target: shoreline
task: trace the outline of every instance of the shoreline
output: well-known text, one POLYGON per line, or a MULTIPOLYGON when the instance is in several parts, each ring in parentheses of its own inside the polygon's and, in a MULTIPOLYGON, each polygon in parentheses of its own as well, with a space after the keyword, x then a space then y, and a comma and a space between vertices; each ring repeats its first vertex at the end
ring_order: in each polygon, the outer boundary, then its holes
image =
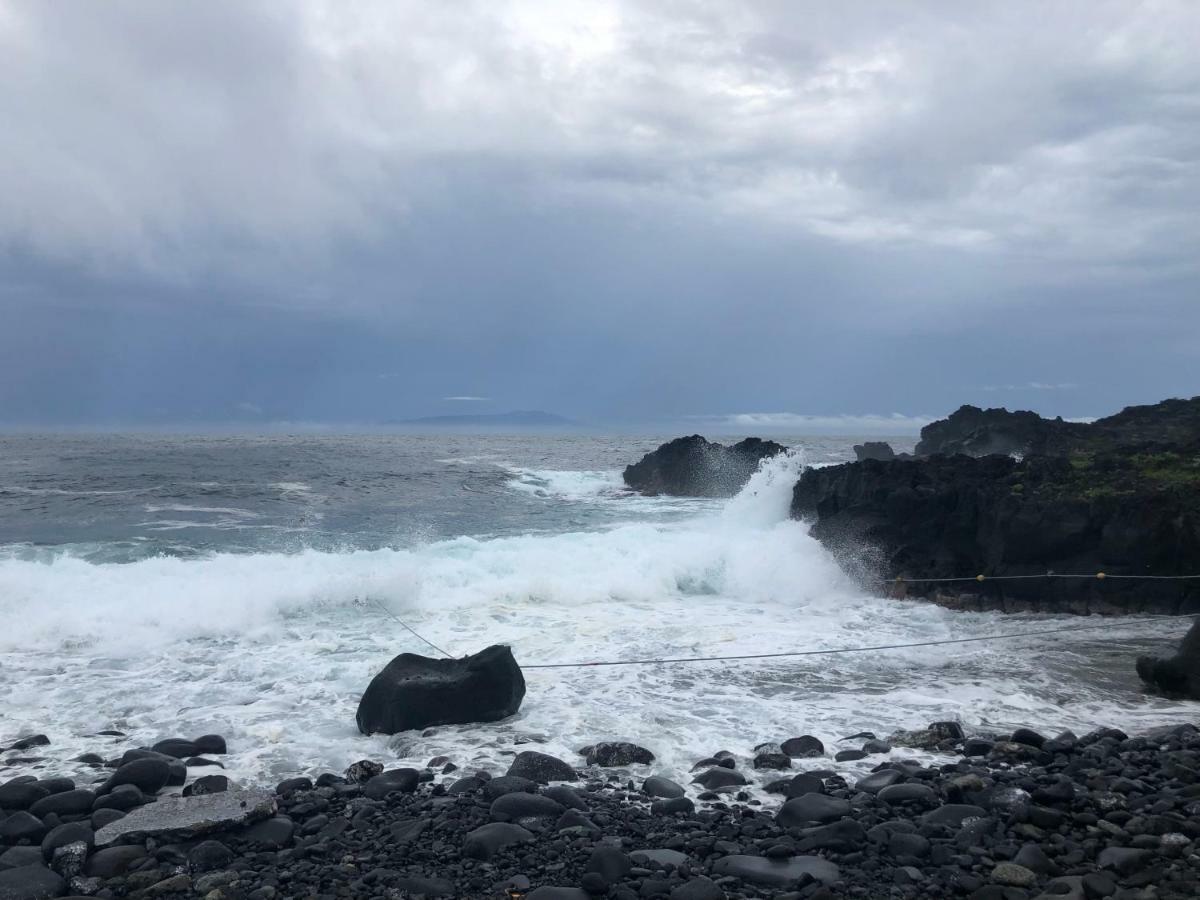
MULTIPOLYGON (((891 735, 890 751, 867 775, 847 777, 847 765, 881 749, 875 736, 862 735, 863 750, 834 753, 807 736, 756 748, 755 774, 723 753, 702 762, 693 775, 652 778, 633 744, 595 747, 591 761, 625 765, 581 768, 528 749, 516 755, 508 772, 475 773, 441 757, 422 770, 358 763, 345 773, 287 779, 272 790, 237 790, 214 766, 184 789, 191 797, 171 798, 185 760, 134 749, 115 770, 94 757, 101 786, 56 779, 19 778, 1 785, 0 896, 201 897, 210 900, 339 897, 527 897, 537 900, 654 897, 688 900, 720 898, 957 897, 985 900, 1062 897, 1164 900, 1200 896, 1200 731, 1190 724, 1159 728, 1131 738, 1114 729, 1048 738, 1026 729, 990 738, 965 736, 955 723, 936 723, 928 729, 891 735), (796 771, 793 758, 828 768, 796 771), (767 795, 750 783, 774 778, 767 795), (193 809, 210 805, 202 824, 193 809)), ((208 747, 202 757, 219 759, 223 741, 212 737, 155 745, 176 755, 208 747)))

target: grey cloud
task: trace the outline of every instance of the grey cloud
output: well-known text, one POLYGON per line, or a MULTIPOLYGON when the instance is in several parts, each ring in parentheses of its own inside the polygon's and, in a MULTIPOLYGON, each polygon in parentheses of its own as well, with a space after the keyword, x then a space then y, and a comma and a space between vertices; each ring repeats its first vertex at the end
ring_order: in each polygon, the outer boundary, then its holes
POLYGON ((795 410, 802 419, 894 410, 912 418, 995 397, 988 384, 1065 415, 1105 414, 1123 403, 1194 390, 1200 179, 1200 12, 1188 3, 827 4, 771 2, 476 2, 445 4, 298 2, 33 4, 0 3, 0 315, 16 326, 0 329, 0 421, 170 416, 212 420, 250 403, 271 418, 361 420, 444 413, 449 393, 605 420, 642 420, 689 411, 795 410))
POLYGON ((131 260, 153 268, 235 264, 246 242, 272 259, 329 251, 331 241, 366 239, 409 211, 411 195, 454 175, 454 160, 520 172, 519 190, 540 197, 582 194, 638 201, 638 192, 701 200, 717 215, 778 217, 778 225, 857 242, 910 241, 959 246, 991 245, 1087 261, 1135 258, 1194 222, 1199 180, 1196 170, 1199 14, 1184 2, 1145 7, 1121 3, 917 5, 907 17, 873 4, 823 15, 789 4, 478 3, 433 7, 312 2, 291 6, 254 2, 89 5, 66 13, 54 5, 13 4, 0 24, 0 73, 12 88, 0 93, 0 112, 11 126, 0 153, 7 201, 0 232, 38 253, 59 258, 83 254, 100 266, 131 260))

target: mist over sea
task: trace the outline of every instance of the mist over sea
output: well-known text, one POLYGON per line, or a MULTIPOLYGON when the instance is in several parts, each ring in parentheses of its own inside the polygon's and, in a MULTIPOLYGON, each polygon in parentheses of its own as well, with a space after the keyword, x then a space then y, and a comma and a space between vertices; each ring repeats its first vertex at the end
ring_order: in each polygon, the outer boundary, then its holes
MULTIPOLYGON (((595 739, 630 739, 653 750, 663 769, 685 773, 693 761, 722 748, 747 756, 754 744, 809 732, 826 741, 957 717, 969 728, 1087 729, 1102 724, 1133 730, 1189 719, 1188 707, 1142 694, 1131 664, 1136 653, 1167 647, 1179 629, 1141 625, 1038 639, 747 663, 531 670, 521 714, 502 723, 366 738, 354 729, 356 700, 373 674, 398 652, 433 652, 391 618, 397 616, 455 655, 507 642, 521 663, 751 653, 896 643, 1017 631, 1033 617, 953 613, 928 604, 887 599, 844 575, 835 559, 787 515, 792 485, 803 466, 849 460, 855 438, 783 438, 795 452, 768 462, 738 496, 726 501, 641 497, 624 490, 619 470, 669 437, 463 435, 173 436, 133 435, 0 436, 0 688, 5 698, 1 739, 45 731, 58 772, 70 773, 72 756, 97 749, 96 731, 116 728, 143 745, 174 734, 221 733, 229 739, 228 774, 246 785, 345 766, 365 756, 419 763, 444 753, 462 765, 502 766, 516 746, 532 742, 565 759, 595 739)), ((30 763, 0 757, 0 776, 22 773, 30 763)))

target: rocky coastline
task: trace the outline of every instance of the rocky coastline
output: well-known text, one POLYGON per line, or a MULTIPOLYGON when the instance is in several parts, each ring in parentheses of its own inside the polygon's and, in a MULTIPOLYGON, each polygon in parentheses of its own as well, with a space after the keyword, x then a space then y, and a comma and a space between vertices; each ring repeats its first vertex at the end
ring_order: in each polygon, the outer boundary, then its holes
POLYGON ((887 590, 960 609, 1095 614, 1200 612, 1200 580, 1161 578, 1200 574, 1200 397, 1131 408, 1089 424, 1044 419, 1034 413, 964 407, 948 418, 924 427, 914 457, 886 459, 879 447, 857 462, 805 471, 793 489, 792 516, 812 522, 812 534, 839 557, 844 569, 865 579, 891 583, 887 590), (982 574, 983 581, 939 582, 982 574))
MULTIPOLYGON (((1095 900, 1180 900, 1200 895, 1200 731, 1188 724, 1130 736, 1111 728, 1050 738, 1025 728, 1005 734, 968 735, 953 721, 881 738, 862 732, 827 748, 818 737, 804 735, 700 760, 691 773, 656 773, 648 749, 609 741, 581 749, 581 760, 571 763, 529 749, 515 754, 506 773, 465 771, 443 756, 423 767, 390 769, 367 759, 342 772, 287 779, 271 789, 240 789, 219 773, 220 738, 173 739, 108 760, 91 755, 94 780, 25 775, 0 786, 0 899, 67 897, 269 900, 276 898, 527 898, 531 900, 781 898, 967 898, 971 900, 1095 900)), ((14 749, 33 758, 47 739, 30 735, 14 749)))
MULTIPOLYGON (((956 609, 1084 614, 1200 613, 1200 578, 1171 580, 1163 577, 1200 575, 1200 397, 1132 407, 1090 423, 1048 419, 1032 412, 964 406, 949 416, 925 426, 913 453, 896 454, 888 444, 876 441, 853 446, 856 462, 804 470, 794 487, 790 515, 811 523, 813 535, 840 560, 843 569, 879 590, 901 597, 919 597, 956 609)), ((761 460, 785 451, 784 446, 752 437, 727 448, 696 435, 666 443, 625 470, 624 483, 637 491, 702 497, 728 496, 743 486, 761 460)))

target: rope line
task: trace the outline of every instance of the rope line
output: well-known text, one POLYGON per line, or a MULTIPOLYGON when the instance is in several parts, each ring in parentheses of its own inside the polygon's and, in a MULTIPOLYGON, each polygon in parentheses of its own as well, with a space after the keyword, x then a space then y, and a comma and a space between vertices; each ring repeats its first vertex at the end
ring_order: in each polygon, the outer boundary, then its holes
POLYGON ((1111 622, 1100 624, 1034 630, 997 635, 861 647, 853 647, 708 657, 685 657, 566 663, 521 665, 521 669, 549 669, 587 667, 667 664, 706 662, 719 662, 812 656, 917 648, 1058 634, 1062 633, 1113 627, 1126 627, 1147 622, 1195 618, 1196 614, 1148 617, 1135 623, 1125 622, 1111 622))
POLYGON ((1039 574, 1011 575, 984 575, 930 578, 901 576, 890 579, 879 579, 871 583, 883 584, 910 583, 918 582, 927 583, 972 582, 1042 579, 1149 580, 1200 580, 1200 574, 1186 575, 1150 575, 1128 574, 1110 574, 1102 571, 1097 573, 1079 574, 1062 574, 1050 572, 1039 574))
POLYGON ((431 647, 447 659, 453 658, 451 654, 434 644, 415 630, 384 606, 381 602, 374 598, 368 598, 383 612, 393 619, 408 631, 426 644, 431 647))
MULTIPOLYGON (((1067 632, 1130 626, 1153 622, 1195 618, 1196 614, 1184 614, 1146 617, 1134 622, 1108 622, 1090 625, 1076 625, 995 635, 861 647, 850 647, 719 656, 669 657, 644 659, 536 664, 523 665, 521 669, 550 669, 723 662, 801 657, 918 648, 1061 634, 1067 632)), ((912 582, 935 583, 1053 578, 1066 579, 1076 578, 1166 580, 1198 580, 1200 575, 1115 575, 1099 572, 1092 574, 1062 574, 1050 573, 1031 575, 986 576, 982 574, 975 576, 943 578, 918 578, 900 577, 877 582, 883 585, 912 582)), ((424 637, 376 599, 366 598, 406 630, 446 658, 454 658, 451 654, 424 637)))

